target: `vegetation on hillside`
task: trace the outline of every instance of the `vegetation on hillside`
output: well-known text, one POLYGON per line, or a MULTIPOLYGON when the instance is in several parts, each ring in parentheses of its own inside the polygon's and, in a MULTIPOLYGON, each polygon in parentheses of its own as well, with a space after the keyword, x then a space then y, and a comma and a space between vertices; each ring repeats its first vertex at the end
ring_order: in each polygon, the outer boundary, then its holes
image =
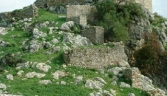
MULTIPOLYGON (((0 69, 0 77, 1 75, 0 82, 1 84, 1 82, 7 85, 11 85, 10 86, 9 88, 8 86, 6 91, 10 93, 11 94, 20 94, 26 96, 36 96, 34 95, 43 96, 79 96, 77 95, 83 96, 87 96, 92 92, 97 91, 97 89, 92 89, 84 87, 86 85, 84 85, 87 79, 92 79, 96 77, 100 77, 104 79, 108 84, 104 85, 104 90, 108 90, 112 89, 117 91, 117 96, 124 96, 130 94, 128 93, 133 93, 137 95, 135 96, 140 96, 142 93, 142 96, 148 96, 147 93, 141 90, 134 88, 120 88, 119 85, 114 86, 110 84, 112 80, 111 81, 112 76, 106 76, 99 71, 94 69, 90 69, 74 67, 67 66, 65 69, 62 65, 64 64, 62 49, 63 43, 61 42, 59 43, 55 46, 60 46, 61 50, 57 52, 55 52, 51 54, 46 54, 46 52, 51 49, 49 49, 45 48, 41 49, 37 52, 32 53, 28 52, 25 51, 23 47, 28 45, 29 41, 33 39, 31 33, 22 29, 24 24, 22 23, 24 22, 17 21, 18 23, 14 25, 15 29, 13 30, 8 31, 8 32, 5 36, 1 35, 0 38, 6 42, 9 42, 9 46, 5 47, 0 47, 1 52, 0 53, 0 58, 8 61, 3 67, 2 65, 1 67, 2 63, 0 64, 1 68, 0 69), (42 73, 43 72, 32 66, 31 64, 29 68, 26 68, 22 67, 19 71, 16 67, 17 63, 23 63, 27 61, 30 62, 40 62, 38 63, 44 62, 52 68, 47 72, 45 77, 38 79, 40 78, 34 78, 26 79, 25 77, 26 73, 35 71, 36 72, 42 73), (53 71, 54 72, 58 70, 63 70, 63 71, 68 73, 69 75, 59 79, 60 80, 55 80, 52 75, 53 71), (83 76, 83 81, 78 85, 74 84, 75 79, 74 74, 77 76, 83 76), (40 79, 41 80, 51 80, 52 84, 44 85, 39 84, 40 79), (7 80, 5 76, 9 74, 11 74, 14 76, 14 80, 7 80), (18 76, 18 72, 21 70, 25 72, 21 75, 23 76, 18 76), (68 84, 64 85, 60 84, 62 82, 60 81, 64 81, 68 84), (23 43, 26 39, 25 45, 23 45, 23 43)), ((59 27, 65 20, 64 14, 53 14, 49 12, 42 9, 39 9, 39 16, 35 18, 33 18, 31 22, 28 23, 31 23, 33 27, 35 24, 39 24, 47 21, 51 22, 53 21, 58 23, 52 26, 54 26, 59 27)), ((47 34, 47 36, 42 38, 38 38, 38 41, 42 41, 44 39, 49 42, 55 38, 59 38, 62 42, 62 35, 58 33, 59 30, 54 31, 53 34, 49 34, 49 30, 48 27, 44 27, 46 28, 42 28, 38 29, 40 30, 47 34)), ((118 84, 123 81, 125 81, 123 78, 119 80, 121 81, 117 81, 118 84)), ((10 29, 10 25, 8 28, 10 29)))
POLYGON ((145 15, 141 5, 137 3, 136 3, 132 0, 131 1, 123 0, 119 2, 116 3, 116 0, 103 0, 103 2, 100 2, 96 4, 97 12, 95 16, 95 25, 99 25, 104 27, 105 31, 105 39, 109 41, 121 41, 125 42, 128 37, 128 30, 130 23, 132 23, 134 20, 135 16, 138 17, 143 17, 144 19, 145 15))

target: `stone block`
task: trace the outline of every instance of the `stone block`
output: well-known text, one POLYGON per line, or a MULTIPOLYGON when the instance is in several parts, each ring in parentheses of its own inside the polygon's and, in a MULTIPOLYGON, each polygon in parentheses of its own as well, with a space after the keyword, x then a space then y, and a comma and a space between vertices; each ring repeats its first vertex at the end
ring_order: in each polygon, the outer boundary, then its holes
POLYGON ((66 14, 66 20, 69 21, 73 21, 79 24, 81 23, 81 25, 86 23, 88 20, 88 24, 89 22, 93 22, 94 18, 94 14, 96 11, 96 7, 95 6, 85 5, 67 5, 66 8, 67 9, 66 14))
POLYGON ((90 26, 92 27, 85 28, 82 33, 82 37, 83 36, 89 39, 92 43, 99 44, 103 44, 104 42, 104 28, 100 26, 90 26))

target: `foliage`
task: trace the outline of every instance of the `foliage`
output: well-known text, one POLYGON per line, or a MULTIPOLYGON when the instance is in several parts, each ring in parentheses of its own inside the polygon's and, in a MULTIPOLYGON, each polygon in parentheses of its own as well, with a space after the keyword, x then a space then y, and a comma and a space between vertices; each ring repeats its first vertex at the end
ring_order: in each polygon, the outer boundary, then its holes
POLYGON ((159 42, 157 36, 154 33, 150 34, 146 37, 150 37, 145 39, 147 40, 143 47, 135 52, 134 55, 136 62, 135 66, 138 67, 143 74, 150 73, 158 73, 160 70, 160 61, 162 54, 162 50, 161 50, 159 42))
POLYGON ((138 4, 132 1, 122 0, 120 2, 116 3, 116 0, 104 0, 101 2, 96 4, 97 12, 95 15, 96 20, 95 21, 95 25, 99 25, 104 27, 105 31, 105 39, 109 40, 110 41, 125 41, 128 37, 128 25, 133 21, 135 16, 139 17, 143 17, 144 18, 145 16, 142 8, 141 5, 138 4), (125 4, 122 4, 123 3, 125 4))
POLYGON ((2 58, 0 60, 0 66, 3 67, 9 66, 10 67, 16 67, 17 62, 18 63, 20 63, 24 62, 24 60, 19 58, 15 56, 14 55, 14 54, 9 53, 7 54, 2 58))

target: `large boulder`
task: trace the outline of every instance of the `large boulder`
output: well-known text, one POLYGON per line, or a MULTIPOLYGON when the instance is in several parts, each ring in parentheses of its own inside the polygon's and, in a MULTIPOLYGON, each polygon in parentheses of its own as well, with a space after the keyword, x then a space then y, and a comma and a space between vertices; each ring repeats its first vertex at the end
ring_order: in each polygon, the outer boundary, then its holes
POLYGON ((28 45, 24 47, 24 51, 26 51, 32 53, 39 51, 41 49, 43 49, 44 45, 37 40, 31 40, 28 45))
POLYGON ((154 88, 156 87, 152 84, 152 80, 145 76, 141 74, 138 68, 128 68, 123 71, 124 76, 127 80, 131 80, 132 82, 132 87, 137 88, 144 90, 148 93, 151 95, 149 96, 166 96, 164 91, 158 88, 154 88))
POLYGON ((66 31, 70 31, 71 29, 74 25, 75 24, 74 21, 70 21, 63 23, 60 28, 61 30, 66 31))
POLYGON ((0 35, 6 35, 7 33, 7 29, 4 27, 0 27, 0 35))
POLYGON ((65 33, 63 37, 63 42, 65 43, 69 43, 73 45, 71 46, 75 48, 76 47, 83 46, 87 46, 92 45, 92 44, 89 39, 85 38, 87 37, 83 37, 80 35, 76 35, 72 33, 65 33))

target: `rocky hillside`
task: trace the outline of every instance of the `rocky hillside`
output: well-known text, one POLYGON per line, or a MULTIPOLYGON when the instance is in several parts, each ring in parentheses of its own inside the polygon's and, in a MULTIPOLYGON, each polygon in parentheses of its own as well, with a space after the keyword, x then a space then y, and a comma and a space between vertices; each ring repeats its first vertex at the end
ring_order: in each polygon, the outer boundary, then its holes
MULTIPOLYGON (((81 96, 166 96, 165 91, 155 86, 153 81, 149 78, 141 74, 140 70, 136 67, 131 67, 129 63, 133 58, 129 57, 135 50, 131 50, 125 43, 121 42, 109 42, 101 43, 105 41, 101 34, 94 35, 100 28, 100 32, 102 32, 104 28, 98 27, 82 26, 77 23, 73 21, 66 21, 66 14, 55 14, 58 12, 48 11, 46 8, 42 9, 38 8, 34 5, 23 9, 14 11, 9 13, 1 13, 0 16, 0 75, 0 96, 76 96, 80 95, 81 96), (86 31, 86 35, 82 33, 86 31), (23 13, 32 13, 30 14, 25 14, 23 13), (91 32, 96 32, 94 33, 88 34, 91 32), (100 45, 96 43, 100 42, 100 45)), ((131 32, 136 29, 135 33, 131 33, 132 38, 134 36, 132 44, 136 44, 140 45, 136 39, 139 35, 139 28, 135 26, 140 26, 144 29, 149 22, 147 17, 142 23, 143 19, 137 19, 131 28, 131 32)), ((160 30, 161 26, 156 27, 156 23, 164 23, 163 24, 163 30, 166 30, 166 21, 160 22, 158 18, 158 20, 152 22, 154 29, 160 30)), ((159 35, 163 37, 159 40, 162 40, 165 47, 164 33, 160 32, 159 35)), ((59 7, 58 13, 64 13, 60 12, 62 7, 59 7)), ((136 46, 132 48, 141 49, 136 46)))

